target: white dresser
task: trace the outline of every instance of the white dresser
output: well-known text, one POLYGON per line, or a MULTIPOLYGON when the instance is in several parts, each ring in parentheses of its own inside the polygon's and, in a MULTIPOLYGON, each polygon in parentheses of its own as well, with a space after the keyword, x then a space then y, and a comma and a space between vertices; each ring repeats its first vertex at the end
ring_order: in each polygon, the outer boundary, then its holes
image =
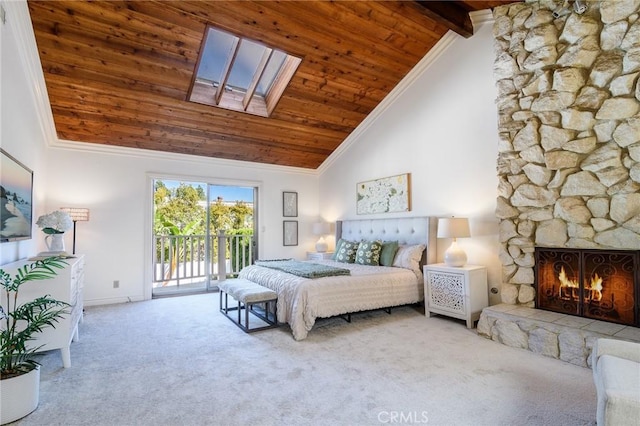
MULTIPOLYGON (((64 367, 68 368, 71 364, 70 357, 70 343, 78 339, 78 325, 82 318, 83 312, 84 255, 74 255, 77 257, 65 259, 68 264, 64 269, 55 269, 57 276, 51 279, 26 282, 19 288, 18 303, 23 303, 48 294, 53 298, 70 304, 69 314, 64 316, 55 324, 55 328, 47 327, 40 333, 36 335, 36 339, 30 342, 30 347, 37 347, 43 345, 38 351, 60 349, 64 367)), ((9 275, 14 276, 18 268, 33 261, 23 260, 1 266, 9 275)))
POLYGON ((468 328, 473 328, 474 322, 479 319, 482 309, 488 306, 487 270, 485 266, 466 265, 462 267, 451 267, 444 264, 432 264, 424 266, 425 293, 425 313, 428 318, 431 312, 465 320, 468 328))

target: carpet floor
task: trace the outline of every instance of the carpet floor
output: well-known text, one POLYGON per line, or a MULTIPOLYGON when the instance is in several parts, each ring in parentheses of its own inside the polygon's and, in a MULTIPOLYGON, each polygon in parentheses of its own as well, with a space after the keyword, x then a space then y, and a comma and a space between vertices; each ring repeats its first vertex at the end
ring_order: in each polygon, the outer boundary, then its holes
POLYGON ((395 308, 390 316, 382 310, 354 315, 351 324, 337 318, 318 321, 306 340, 295 342, 287 326, 247 335, 218 311, 218 294, 207 294, 87 308, 80 329, 80 340, 71 344, 71 368, 63 369, 59 351, 46 352, 38 359, 42 363, 40 405, 36 411, 15 423, 22 426, 35 425, 365 425, 396 424, 473 425, 595 425, 596 396, 591 370, 492 342, 466 328, 463 321, 438 316, 426 319, 418 307, 395 308))

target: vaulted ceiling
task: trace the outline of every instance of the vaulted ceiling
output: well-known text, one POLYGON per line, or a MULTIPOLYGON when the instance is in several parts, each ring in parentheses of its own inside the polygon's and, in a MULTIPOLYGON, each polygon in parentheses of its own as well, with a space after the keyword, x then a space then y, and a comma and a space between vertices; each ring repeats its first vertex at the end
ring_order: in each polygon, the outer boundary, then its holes
POLYGON ((473 32, 468 12, 490 8, 513 1, 451 1, 447 2, 387 1, 126 1, 33 1, 28 3, 58 138, 75 142, 111 145, 315 169, 326 159, 442 37, 450 28, 468 38, 473 32), (302 62, 272 114, 267 118, 189 102, 187 98, 205 29, 209 24, 237 35, 247 37, 301 58, 302 62))

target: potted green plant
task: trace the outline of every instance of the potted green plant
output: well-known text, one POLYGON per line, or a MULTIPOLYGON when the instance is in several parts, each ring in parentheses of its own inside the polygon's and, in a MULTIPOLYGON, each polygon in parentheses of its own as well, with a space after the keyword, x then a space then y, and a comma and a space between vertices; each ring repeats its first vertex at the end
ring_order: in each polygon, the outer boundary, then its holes
POLYGON ((47 294, 32 300, 22 302, 18 299, 20 287, 27 282, 54 278, 57 274, 57 269, 63 269, 68 263, 58 257, 50 257, 21 266, 13 276, 0 268, 0 283, 2 287, 2 300, 0 304, 0 424, 12 422, 32 412, 38 406, 40 374, 39 365, 34 358, 36 352, 41 346, 34 347, 28 344, 46 327, 54 327, 60 318, 67 313, 68 304, 54 299, 47 294))

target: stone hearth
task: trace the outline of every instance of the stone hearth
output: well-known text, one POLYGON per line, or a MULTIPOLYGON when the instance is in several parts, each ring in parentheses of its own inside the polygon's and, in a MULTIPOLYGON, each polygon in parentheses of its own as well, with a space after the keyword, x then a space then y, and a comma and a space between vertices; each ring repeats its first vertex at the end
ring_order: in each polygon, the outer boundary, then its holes
POLYGON ((640 332, 639 328, 584 318, 526 307, 509 304, 500 304, 485 308, 482 312, 477 328, 478 334, 508 346, 525 349, 550 357, 558 359, 580 366, 591 368, 590 361, 591 350, 596 339, 606 337, 640 342, 640 332))

